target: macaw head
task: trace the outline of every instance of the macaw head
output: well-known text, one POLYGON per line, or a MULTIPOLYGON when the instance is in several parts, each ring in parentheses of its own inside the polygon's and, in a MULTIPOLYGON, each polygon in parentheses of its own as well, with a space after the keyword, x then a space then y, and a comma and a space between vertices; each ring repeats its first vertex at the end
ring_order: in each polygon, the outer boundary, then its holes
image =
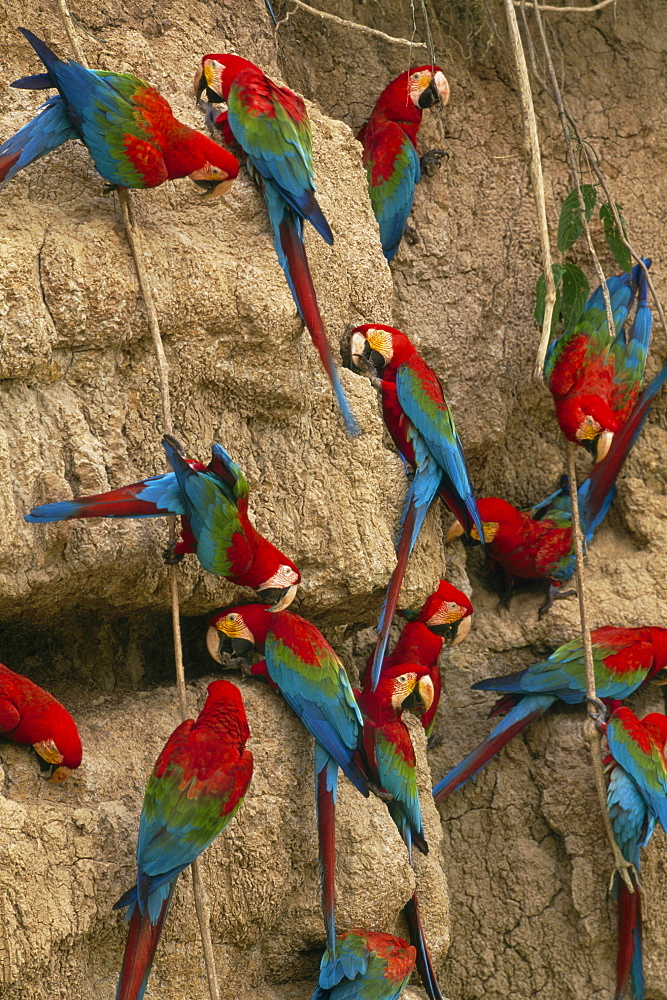
POLYGON ((280 558, 287 561, 280 564, 275 572, 265 581, 255 588, 263 601, 272 603, 270 610, 275 613, 285 610, 292 602, 296 594, 301 578, 300 570, 281 553, 278 553, 280 558))
POLYGON ((386 367, 393 370, 417 352, 406 335, 399 330, 390 326, 379 324, 364 324, 351 330, 349 335, 351 367, 362 374, 367 374, 368 365, 372 366, 379 375, 386 367))
POLYGON ((201 65, 198 69, 195 77, 194 88, 197 102, 205 90, 207 100, 211 103, 218 103, 227 102, 230 88, 237 75, 244 70, 249 69, 259 71, 255 64, 241 57, 227 53, 225 54, 209 54, 203 57, 201 65))
POLYGON ((413 663, 405 663, 383 668, 378 685, 372 696, 377 703, 389 706, 396 712, 408 710, 419 716, 429 710, 434 700, 434 690, 428 667, 413 663))
POLYGON ((206 640, 207 649, 214 660, 221 664, 223 654, 239 657, 245 656, 255 649, 262 651, 267 633, 272 623, 271 606, 259 603, 224 608, 216 612, 209 621, 206 640))
POLYGON ((585 447, 597 463, 607 456, 614 434, 618 429, 618 420, 606 401, 600 396, 591 394, 558 400, 556 406, 558 420, 563 432, 569 440, 573 440, 585 447))
POLYGON ((208 685, 206 702, 198 717, 196 724, 203 723, 216 726, 227 735, 234 734, 238 739, 239 748, 242 749, 251 736, 241 692, 235 685, 224 679, 218 679, 208 685))
POLYGON ((187 175, 202 191, 202 197, 208 200, 219 197, 229 190, 238 174, 240 164, 235 156, 207 136, 193 130, 188 138, 188 152, 200 160, 199 165, 187 175))
POLYGON ((403 616, 413 621, 422 622, 436 635, 444 639, 447 646, 457 645, 465 639, 470 630, 473 607, 467 596, 447 581, 441 580, 436 591, 428 597, 419 612, 402 612, 403 616))
MULTIPOLYGON (((514 530, 519 533, 527 517, 506 501, 496 497, 477 499, 477 507, 482 520, 485 539, 486 544, 491 544, 499 533, 514 530)), ((464 529, 456 520, 447 533, 446 538, 446 543, 450 542, 464 534, 464 529)), ((473 526, 469 537, 477 541, 479 540, 479 534, 477 528, 473 526)))
POLYGON ((22 725, 30 734, 31 743, 40 760, 40 768, 47 779, 56 782, 63 782, 72 771, 80 766, 82 758, 82 747, 80 737, 75 722, 65 708, 58 703, 49 702, 48 706, 38 712, 29 720, 24 717, 22 725))
POLYGON ((449 84, 440 67, 427 65, 413 68, 403 73, 388 85, 382 93, 377 103, 378 108, 396 112, 403 108, 413 106, 420 111, 427 109, 439 103, 445 105, 449 102, 450 92, 449 84))

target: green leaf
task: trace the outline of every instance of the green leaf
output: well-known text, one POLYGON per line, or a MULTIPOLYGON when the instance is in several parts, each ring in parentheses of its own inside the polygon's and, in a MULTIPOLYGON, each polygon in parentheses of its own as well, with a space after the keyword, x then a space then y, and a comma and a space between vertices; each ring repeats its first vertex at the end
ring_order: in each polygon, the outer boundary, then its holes
MULTIPOLYGON (((632 259, 629 251, 623 242, 609 203, 605 202, 601 205, 599 215, 604 224, 605 238, 608 246, 615 259, 623 271, 630 272, 632 265, 632 259)), ((622 214, 622 205, 615 204, 621 221, 623 236, 627 237, 627 230, 625 221, 622 214)))
POLYGON ((590 290, 589 282, 582 270, 575 264, 567 262, 563 265, 562 288, 562 314, 566 331, 572 329, 581 318, 590 290))
MULTIPOLYGON (((577 191, 573 190, 568 195, 562 205, 558 227, 558 249, 563 252, 570 248, 582 234, 583 228, 579 210, 578 196, 577 191)), ((589 221, 596 201, 597 193, 594 185, 580 185, 585 208, 585 216, 589 221)))
MULTIPOLYGON (((537 323, 541 326, 544 319, 544 315, 546 292, 546 284, 544 271, 538 279, 536 285, 536 304, 534 312, 534 317, 537 323)), ((560 316, 561 300, 561 296, 559 287, 564 269, 562 264, 552 264, 552 271, 557 294, 553 314, 551 330, 552 334, 560 316)))

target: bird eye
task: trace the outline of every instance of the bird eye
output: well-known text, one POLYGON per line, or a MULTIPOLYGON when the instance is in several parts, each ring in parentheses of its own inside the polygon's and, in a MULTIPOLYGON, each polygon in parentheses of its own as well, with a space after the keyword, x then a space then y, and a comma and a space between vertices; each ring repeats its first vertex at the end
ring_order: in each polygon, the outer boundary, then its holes
POLYGON ((403 674, 405 675, 400 675, 397 679, 398 682, 403 683, 407 680, 407 675, 403 674))

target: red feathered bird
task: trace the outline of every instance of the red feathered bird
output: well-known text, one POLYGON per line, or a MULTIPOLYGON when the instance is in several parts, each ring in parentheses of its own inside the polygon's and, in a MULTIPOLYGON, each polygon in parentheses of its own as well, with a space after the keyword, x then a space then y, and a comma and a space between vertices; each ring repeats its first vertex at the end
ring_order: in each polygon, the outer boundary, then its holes
POLYGON ((419 159, 417 152, 417 138, 424 109, 448 102, 450 94, 449 85, 441 69, 436 66, 420 66, 404 72, 388 85, 380 96, 369 119, 356 136, 363 146, 363 164, 367 172, 371 204, 379 226, 382 249, 388 262, 393 259, 405 230, 412 206, 415 186, 420 180, 421 168, 445 155, 441 150, 434 150, 419 159))
MULTIPOLYGON (((407 621, 391 654, 384 658, 382 669, 405 663, 414 663, 427 668, 433 685, 434 696, 431 706, 420 715, 427 736, 431 736, 441 694, 442 684, 438 660, 444 646, 455 646, 465 639, 470 630, 473 607, 468 597, 461 591, 445 580, 441 580, 436 591, 427 598, 419 611, 413 612, 404 610, 400 613, 407 621)), ((367 662, 365 677, 369 675, 375 653, 371 653, 367 662)))
POLYGON ((195 77, 195 89, 198 99, 204 91, 213 104, 225 101, 228 109, 221 115, 206 115, 211 123, 222 132, 226 142, 238 144, 246 154, 249 173, 263 195, 273 232, 275 250, 300 314, 310 334, 337 398, 348 433, 356 437, 360 431, 346 398, 333 358, 320 312, 303 242, 303 221, 307 220, 329 245, 333 245, 333 234, 315 197, 311 128, 304 101, 287 87, 276 85, 255 63, 231 54, 210 54, 203 57, 201 68, 195 77))
POLYGON ((22 78, 11 85, 20 89, 42 90, 57 89, 58 93, 46 102, 36 117, 0 147, 0 181, 6 182, 27 165, 56 149, 68 140, 80 139, 87 148, 99 172, 114 188, 155 188, 166 181, 188 176, 210 196, 218 196, 228 190, 238 173, 238 159, 207 136, 188 127, 175 118, 168 103, 156 89, 130 74, 90 70, 71 60, 62 61, 42 41, 29 31, 19 28, 45 66, 48 72, 22 78))
POLYGON ((32 745, 52 780, 58 782, 65 780, 71 772, 80 766, 82 757, 81 740, 74 720, 64 706, 51 695, 26 677, 0 664, 0 735, 15 743, 32 745))
MULTIPOLYGON (((428 668, 414 663, 399 663, 383 669, 376 689, 372 690, 371 673, 367 670, 363 689, 355 692, 363 720, 363 727, 360 733, 359 755, 362 768, 381 795, 385 795, 388 810, 407 848, 411 865, 413 843, 424 855, 429 851, 424 833, 417 781, 416 758, 410 735, 402 717, 404 710, 411 710, 418 714, 431 708, 434 694, 428 668)), ((417 950, 417 966, 430 1000, 443 1000, 433 967, 420 916, 418 896, 415 892, 404 910, 410 929, 411 942, 417 950)))

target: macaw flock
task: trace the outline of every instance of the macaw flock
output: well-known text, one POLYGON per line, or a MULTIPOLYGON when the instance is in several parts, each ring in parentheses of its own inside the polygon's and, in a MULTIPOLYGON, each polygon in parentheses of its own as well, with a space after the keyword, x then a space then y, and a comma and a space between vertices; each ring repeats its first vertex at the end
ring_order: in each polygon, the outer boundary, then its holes
MULTIPOLYGON (((355 691, 337 654, 314 625, 288 610, 302 578, 298 567, 255 529, 248 515, 248 486, 242 470, 220 444, 214 444, 209 465, 187 457, 177 439, 166 435, 162 443, 173 471, 98 495, 49 503, 26 513, 25 521, 41 524, 74 518, 181 516, 182 534, 164 558, 172 562, 194 552, 205 570, 256 592, 257 601, 217 611, 209 621, 206 643, 214 661, 263 654, 249 669, 283 697, 315 739, 315 786, 325 947, 313 1000, 397 1000, 416 965, 431 1000, 442 998, 424 935, 416 893, 405 908, 411 944, 380 930, 351 929, 337 936, 335 924, 335 809, 339 767, 365 798, 371 792, 384 800, 408 850, 427 851, 417 790, 414 749, 402 713, 413 711, 430 737, 442 689, 438 655, 467 636, 474 608, 467 597, 444 579, 417 612, 402 612, 406 622, 391 654, 386 647, 405 569, 427 511, 437 494, 457 519, 449 535, 465 534, 484 547, 488 560, 504 576, 507 606, 516 580, 544 580, 549 586, 539 614, 546 613, 576 569, 568 482, 531 510, 518 510, 500 497, 474 498, 461 442, 438 379, 403 332, 386 325, 366 323, 349 334, 349 366, 379 389, 386 426, 409 472, 396 560, 380 617, 377 644, 355 691)), ((334 390, 348 434, 359 434, 328 344, 304 247, 304 219, 330 244, 333 235, 316 199, 310 126, 304 101, 247 60, 232 54, 206 54, 196 72, 195 91, 210 130, 225 146, 175 120, 167 101, 152 87, 130 74, 94 71, 57 56, 31 32, 20 28, 46 70, 15 81, 14 88, 57 91, 22 129, 0 147, 0 180, 4 184, 24 167, 71 139, 82 140, 110 189, 153 187, 187 175, 209 198, 224 194, 238 174, 241 156, 266 205, 280 265, 334 390)), ((250 735, 240 691, 227 680, 215 680, 197 719, 184 721, 167 740, 148 781, 139 825, 136 882, 114 906, 127 909, 128 933, 116 1000, 142 998, 178 877, 232 820, 250 785, 254 760, 245 745, 250 735)), ((577 497, 587 545, 612 504, 618 473, 642 428, 653 399, 667 377, 667 366, 641 391, 652 326, 646 261, 607 281, 614 323, 610 332, 601 287, 590 296, 581 320, 552 341, 544 373, 564 436, 590 451, 594 464, 577 497)), ((658 821, 667 829, 667 715, 653 713, 641 719, 620 702, 667 667, 667 628, 606 626, 592 631, 597 693, 607 707, 599 721, 607 740, 608 811, 620 850, 634 868, 637 892, 617 885, 619 932, 616 998, 644 995, 641 934, 640 853, 658 821)), ((437 149, 418 159, 417 141, 423 110, 449 100, 449 85, 439 66, 409 69, 386 87, 358 136, 384 255, 391 261, 405 232, 420 171, 444 154, 437 149)), ((559 700, 572 705, 587 700, 583 648, 579 637, 521 672, 480 682, 473 687, 498 692, 496 727, 472 753, 434 786, 438 804, 477 773, 508 741, 559 700)), ((28 679, 0 665, 0 732, 8 739, 33 746, 53 781, 61 781, 82 762, 82 748, 75 722, 63 706, 28 679)))

